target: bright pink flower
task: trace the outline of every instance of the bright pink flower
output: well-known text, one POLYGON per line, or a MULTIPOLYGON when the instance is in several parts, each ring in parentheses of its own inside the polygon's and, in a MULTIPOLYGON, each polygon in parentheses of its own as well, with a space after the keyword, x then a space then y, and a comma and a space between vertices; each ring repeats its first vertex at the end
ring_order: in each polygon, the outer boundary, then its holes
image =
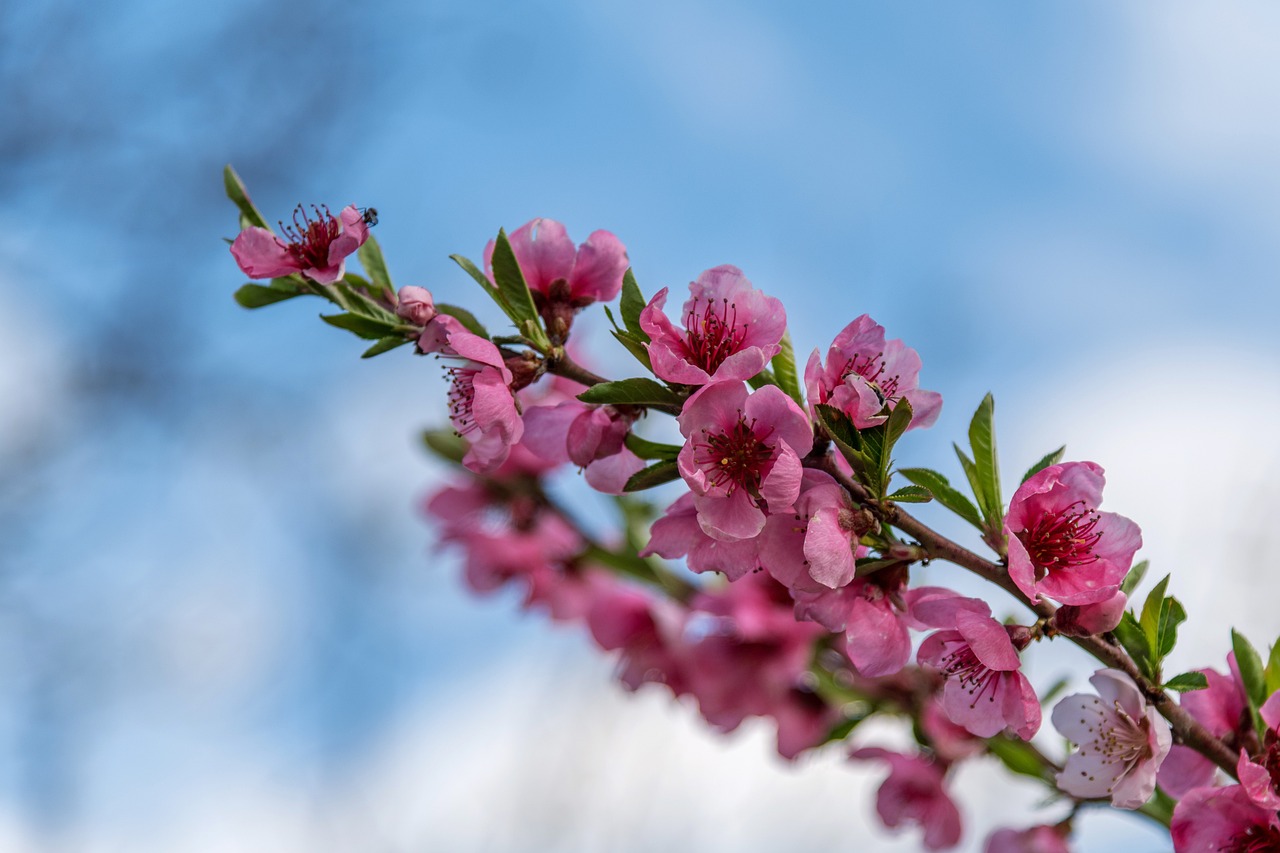
POLYGON ((984 740, 975 736, 965 728, 953 722, 947 715, 939 697, 935 696, 925 702, 920 715, 920 726, 927 739, 929 745, 937 756, 947 762, 954 762, 983 753, 987 748, 984 740))
MULTIPOLYGON (((974 599, 951 598, 936 596, 933 612, 942 614, 943 618, 927 617, 934 625, 949 624, 955 627, 937 631, 925 639, 916 655, 919 663, 936 667, 946 679, 943 691, 943 706, 951 720, 981 737, 991 737, 1010 727, 1022 739, 1028 739, 1040 728, 1041 710, 1036 694, 1020 670, 1019 650, 1029 642, 1029 631, 1021 626, 1005 626, 990 617, 989 607, 974 599)), ((913 616, 919 618, 926 607, 912 607, 913 616)))
MULTIPOLYGON (((534 218, 509 235, 509 241, 527 285, 540 303, 559 302, 577 309, 596 301, 610 301, 618 295, 625 272, 629 265, 625 247, 611 232, 596 230, 576 250, 562 223, 550 219, 534 218)), ((490 240, 484 251, 486 271, 492 280, 492 258, 495 242, 490 240)))
POLYGON ((780 301, 756 290, 736 266, 722 265, 704 272, 690 286, 691 297, 683 305, 684 331, 677 330, 663 311, 668 292, 668 288, 661 289, 641 312, 639 324, 651 338, 648 349, 654 373, 665 381, 690 385, 704 385, 713 381, 747 380, 759 373, 780 350, 779 343, 786 329, 785 311, 780 301))
POLYGON ((1052 716, 1054 728, 1081 748, 1069 756, 1057 779, 1058 788, 1071 795, 1082 798, 1109 797, 1116 808, 1135 809, 1146 803, 1155 790, 1157 771, 1170 749, 1171 737, 1169 726, 1154 708, 1148 707, 1145 698, 1129 676, 1119 670, 1102 669, 1089 679, 1100 695, 1076 694, 1066 697, 1055 706, 1052 716))
POLYGON ((1176 805, 1170 827, 1175 853, 1277 853, 1280 849, 1280 822, 1274 809, 1259 808, 1242 787, 1233 785, 1219 788, 1202 787, 1189 792, 1176 805))
POLYGON ((734 581, 761 566, 758 556, 759 539, 724 541, 707 536, 699 523, 693 493, 685 493, 668 507, 666 513, 651 525, 650 540, 640 556, 658 555, 668 559, 686 558, 688 568, 695 573, 718 572, 725 574, 730 581, 734 581))
POLYGON ((886 419, 881 413, 886 406, 892 410, 900 399, 906 398, 912 407, 913 417, 909 428, 926 427, 936 421, 942 402, 940 393, 919 389, 919 373, 922 365, 919 355, 899 339, 885 341, 885 329, 863 314, 845 327, 836 337, 823 364, 816 348, 811 355, 805 370, 805 382, 810 404, 827 404, 838 408, 850 417, 857 428, 862 429, 877 425, 886 419))
MULTIPOLYGON (((1244 734, 1247 703, 1233 653, 1228 656, 1229 676, 1210 669, 1198 670, 1207 678, 1208 688, 1182 693, 1178 702, 1214 736, 1239 744, 1244 734)), ((1189 747, 1175 744, 1159 770, 1158 783, 1162 789, 1176 800, 1195 788, 1210 785, 1217 774, 1217 766, 1209 759, 1189 747)))
POLYGON ((812 448, 812 429, 802 409, 777 386, 766 386, 749 395, 742 382, 719 382, 706 386, 687 400, 677 422, 686 440, 677 460, 680 473, 693 492, 699 522, 708 536, 728 540, 754 538, 764 528, 766 507, 776 512, 790 507, 799 495, 802 476, 801 458, 812 448))
POLYGON ((850 583, 855 577, 857 558, 866 555, 867 549, 858 541, 870 525, 845 491, 829 474, 811 469, 803 469, 800 491, 791 512, 770 515, 760 536, 761 559, 767 570, 780 582, 795 592, 807 592, 817 596, 850 583))
POLYGON ((419 341, 420 349, 459 359, 460 363, 445 370, 452 380, 448 395, 450 418, 456 431, 468 441, 470 446, 463 460, 464 466, 478 473, 490 473, 505 461, 512 445, 519 442, 524 432, 524 426, 512 389, 513 377, 497 347, 491 342, 468 331, 453 317, 441 314, 435 317, 427 324, 419 341))
POLYGON ((251 227, 242 231, 231 244, 231 252, 244 273, 252 278, 271 278, 299 273, 321 284, 332 284, 342 279, 345 273, 345 258, 357 250, 368 238, 368 226, 359 210, 353 206, 344 207, 337 218, 326 208, 311 207, 316 219, 310 217, 301 204, 294 211, 293 227, 279 224, 288 242, 263 227, 251 227))
POLYGON ((877 811, 885 827, 896 828, 906 823, 914 823, 924 829, 924 846, 931 850, 948 849, 958 844, 962 833, 960 813, 944 787, 946 765, 918 756, 907 756, 879 748, 862 748, 851 753, 850 757, 856 760, 882 760, 888 763, 891 772, 877 793, 877 811))
POLYGON ((1071 853, 1066 839, 1068 832, 1065 827, 1041 825, 1022 830, 1008 828, 997 830, 987 840, 984 853, 1071 853))
POLYGON ((1143 542, 1137 524, 1118 514, 1098 511, 1105 481, 1102 468, 1093 462, 1070 462, 1046 467, 1023 483, 1013 496, 1005 522, 1010 578, 1030 600, 1042 595, 1066 604, 1079 605, 1100 602, 1112 597, 1132 565, 1133 556, 1143 542))
POLYGON ((398 292, 396 311, 397 315, 411 323, 423 327, 437 315, 432 295, 426 288, 414 286, 404 286, 398 292))
POLYGON ((1127 595, 1118 589, 1109 598, 1095 603, 1078 605, 1063 605, 1057 609, 1052 619, 1052 625, 1060 633, 1068 636, 1083 637, 1101 634, 1114 629, 1120 622, 1127 604, 1127 595))
POLYGON ((629 407, 591 406, 572 398, 553 405, 535 406, 524 409, 525 443, 537 453, 548 459, 562 463, 570 461, 584 470, 588 484, 599 491, 610 494, 621 494, 627 480, 644 466, 644 462, 624 445, 625 438, 638 415, 637 411, 629 407))

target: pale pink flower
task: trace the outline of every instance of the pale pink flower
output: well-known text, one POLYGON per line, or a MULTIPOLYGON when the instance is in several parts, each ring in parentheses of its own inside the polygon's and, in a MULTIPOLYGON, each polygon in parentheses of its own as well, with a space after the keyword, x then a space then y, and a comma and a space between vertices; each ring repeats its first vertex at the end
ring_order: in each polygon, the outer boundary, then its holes
POLYGON ((790 507, 799 495, 802 476, 801 458, 812 448, 812 429, 802 409, 777 386, 766 386, 749 395, 742 382, 719 382, 706 386, 687 400, 677 422, 686 440, 677 460, 680 473, 693 492, 699 522, 706 533, 715 538, 729 540, 753 538, 764 528, 766 508, 776 512, 790 507))
POLYGON ((1220 788, 1202 787, 1188 792, 1175 807, 1170 828, 1175 853, 1277 853, 1280 849, 1280 819, 1274 809, 1258 807, 1242 786, 1234 785, 1220 788))
POLYGON ((1079 746, 1079 750, 1069 756, 1057 779, 1059 788, 1070 795, 1081 798, 1109 797, 1116 808, 1135 809, 1146 803, 1155 790, 1157 771, 1169 751, 1172 741, 1169 726, 1154 708, 1148 706, 1141 692, 1129 676, 1119 670, 1102 669, 1089 679, 1100 695, 1076 694, 1066 697, 1055 706, 1052 716, 1053 725, 1061 734, 1079 746))
POLYGON ((887 419, 881 413, 886 406, 892 411, 900 399, 908 399, 914 416, 909 428, 926 427, 935 422, 942 405, 941 394, 919 389, 919 374, 922 364, 918 353, 897 339, 886 341, 884 328, 865 314, 848 324, 838 335, 829 349, 824 365, 816 348, 811 355, 805 370, 805 382, 810 404, 827 404, 839 409, 849 416, 858 430, 874 426, 887 419))
POLYGON ((687 568, 696 573, 721 572, 732 582, 761 566, 758 555, 760 539, 750 539, 726 541, 713 538, 705 533, 699 523, 693 494, 686 492, 668 507, 664 515, 651 524, 650 539, 640 556, 658 555, 668 559, 686 558, 687 568))
POLYGON ((1067 840, 1068 831, 1063 825, 1053 826, 1041 825, 1022 830, 1006 828, 995 831, 987 840, 984 853, 1071 853, 1067 840))
POLYGON ((991 618, 989 609, 982 601, 957 597, 943 589, 910 609, 913 618, 933 626, 952 626, 928 635, 917 653, 917 662, 937 668, 945 678, 942 707, 953 721, 979 737, 991 737, 1008 728, 1024 739, 1029 739, 1039 728, 1041 721, 1040 704, 1032 687, 1020 670, 1019 651, 1029 643, 1029 630, 1020 626, 1005 626, 991 618))
POLYGON ((1009 577, 1030 600, 1042 595, 1066 604, 1079 605, 1100 602, 1112 597, 1132 565, 1133 556, 1142 544, 1141 532, 1134 522, 1118 514, 1098 511, 1105 482, 1103 469, 1094 462, 1070 462, 1046 467, 1023 483, 1013 495, 1003 529, 1008 541, 1009 577))
POLYGON ((397 299, 396 312, 398 316, 418 326, 424 326, 437 315, 432 294, 428 289, 416 286, 405 286, 399 290, 397 299))
POLYGON ((368 238, 368 226, 359 210, 353 206, 344 207, 336 218, 326 208, 312 207, 313 220, 301 204, 294 211, 293 226, 279 225, 287 241, 263 227, 247 227, 235 239, 229 248, 243 272, 251 278, 271 278, 299 273, 321 284, 332 284, 342 279, 345 273, 345 259, 359 248, 368 238))
POLYGON ((888 763, 891 772, 879 789, 876 802, 877 813, 886 827, 896 828, 908 823, 913 823, 924 829, 924 846, 931 850, 949 849, 959 843, 962 830, 960 813, 944 787, 946 765, 920 756, 909 756, 869 746, 852 752, 850 758, 857 760, 882 760, 888 763))
MULTIPOLYGON (((625 272, 629 265, 625 247, 611 232, 596 230, 576 250, 562 223, 550 219, 535 218, 512 232, 508 238, 526 283, 541 307, 549 302, 563 303, 576 310, 596 301, 610 301, 618 295, 625 272)), ((490 240, 484 251, 486 271, 492 280, 492 258, 495 242, 490 240)))
POLYGON ((639 324, 651 338, 648 348, 654 374, 669 382, 691 385, 705 385, 713 381, 749 379, 759 373, 780 350, 780 342, 786 328, 785 311, 780 301, 756 290, 736 266, 722 265, 704 272, 690 286, 691 297, 684 303, 682 315, 685 328, 682 332, 674 326, 663 311, 668 293, 668 288, 661 289, 641 312, 639 324))

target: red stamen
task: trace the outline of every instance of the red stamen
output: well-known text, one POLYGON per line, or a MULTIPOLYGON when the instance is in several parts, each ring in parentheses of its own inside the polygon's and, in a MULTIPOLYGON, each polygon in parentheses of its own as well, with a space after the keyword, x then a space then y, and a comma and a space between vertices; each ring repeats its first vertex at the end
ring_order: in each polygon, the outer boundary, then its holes
POLYGON ((1037 579, 1041 579, 1050 572, 1086 565, 1094 562, 1099 558, 1093 551, 1103 532, 1095 529, 1100 522, 1100 517, 1094 509, 1086 507, 1083 501, 1077 501, 1058 513, 1041 517, 1032 528, 1021 531, 1017 535, 1026 548, 1037 571, 1037 579))
POLYGON ((300 203, 294 211, 292 228, 279 221, 281 232, 290 240, 287 244, 276 238, 302 268, 322 269, 329 266, 329 246, 341 233, 341 224, 330 212, 326 205, 322 210, 313 204, 314 222, 300 203))
POLYGON ((746 337, 748 323, 738 324, 735 305, 726 299, 720 300, 718 314, 716 302, 708 300, 700 315, 697 307, 699 300, 695 299, 693 308, 687 313, 684 319, 686 329, 685 342, 688 360, 711 375, 729 356, 739 351, 746 337))
POLYGON ((772 426, 759 436, 755 429, 755 418, 748 423, 740 411, 738 420, 726 433, 712 434, 704 430, 702 440, 694 445, 694 461, 707 474, 710 485, 716 488, 724 488, 728 497, 738 488, 745 488, 753 498, 758 496, 760 484, 766 472, 765 467, 773 458, 773 448, 764 442, 773 432, 772 426))
POLYGON ((882 376, 887 368, 883 358, 883 352, 879 352, 873 356, 863 356, 856 354, 851 357, 842 370, 840 376, 841 381, 852 375, 861 376, 886 403, 896 398, 900 383, 900 374, 887 377, 882 376))

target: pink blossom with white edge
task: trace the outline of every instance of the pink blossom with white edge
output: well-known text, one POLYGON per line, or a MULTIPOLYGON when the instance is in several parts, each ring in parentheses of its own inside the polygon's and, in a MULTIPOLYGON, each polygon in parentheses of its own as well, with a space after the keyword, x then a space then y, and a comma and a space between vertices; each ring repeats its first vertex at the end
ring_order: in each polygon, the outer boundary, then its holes
POLYGON ((1055 706, 1052 715, 1053 724, 1061 734, 1080 746, 1068 759, 1056 780, 1062 791, 1079 798, 1109 797, 1116 808, 1137 809, 1146 803, 1155 790, 1157 771, 1169 751, 1172 740, 1169 726, 1154 708, 1148 706, 1141 692, 1129 676, 1119 670, 1102 669, 1089 679, 1100 695, 1076 694, 1066 697, 1055 706))
POLYGON ((876 802, 877 813, 886 827, 896 828, 908 823, 913 823, 924 829, 924 846, 931 850, 950 849, 959 843, 962 831, 960 813, 944 787, 946 765, 918 756, 908 756, 880 748, 868 747, 851 752, 850 758, 856 760, 881 760, 888 763, 891 772, 878 790, 876 802))
POLYGON ((1133 556, 1143 543, 1140 530, 1132 520, 1114 513, 1098 511, 1105 482, 1103 469, 1094 462, 1070 462, 1046 467, 1023 483, 1013 495, 1003 529, 1008 541, 1009 577, 1030 600, 1040 595, 1071 605, 1095 603, 1111 598, 1132 566, 1133 556))
POLYGON ((887 418, 879 413, 887 406, 891 411, 900 399, 906 399, 912 407, 913 417, 909 428, 926 427, 935 422, 943 403, 940 393, 919 389, 919 374, 922 364, 918 353, 898 339, 885 341, 885 329, 867 315, 862 315, 845 327, 836 337, 829 350, 824 365, 816 348, 811 355, 805 370, 805 382, 810 404, 826 404, 836 407, 849 416, 857 428, 864 429, 881 423, 887 418))
POLYGON ((1067 840, 1068 831, 1065 827, 1041 825, 1022 830, 1006 828, 995 831, 987 840, 983 853, 1071 853, 1067 840))
POLYGON ((335 218, 327 208, 313 207, 314 220, 300 204, 294 211, 293 226, 279 225, 287 241, 263 227, 251 227, 243 230, 233 241, 230 250, 243 272, 251 278, 271 278, 299 273, 321 284, 333 284, 345 276, 345 258, 354 252, 368 239, 368 226, 359 210, 354 206, 346 206, 335 218))
MULTIPOLYGON (((561 222, 544 218, 535 218, 512 232, 508 238, 526 283, 539 301, 559 301, 578 309, 596 301, 610 301, 618 295, 629 263, 625 247, 612 232, 601 230, 593 231, 586 241, 576 248, 561 222)), ((495 242, 490 240, 484 251, 484 260, 487 273, 492 280, 492 258, 495 242)))
POLYGON ((722 265, 704 272, 690 286, 690 298, 683 304, 682 315, 685 330, 677 329, 663 311, 669 289, 660 290, 642 311, 639 320, 641 327, 651 338, 648 349, 654 373, 668 382, 703 386, 713 381, 747 380, 758 374, 781 349, 780 342, 786 328, 785 310, 780 301, 755 289, 739 268, 731 265, 722 265))
POLYGON ((694 494, 699 523, 710 537, 727 540, 754 538, 765 527, 766 507, 775 512, 791 507, 799 495, 803 471, 801 459, 812 448, 812 428, 802 409, 784 392, 775 386, 766 386, 749 395, 743 382, 717 382, 701 389, 686 401, 677 422, 686 440, 677 459, 678 470, 694 494))

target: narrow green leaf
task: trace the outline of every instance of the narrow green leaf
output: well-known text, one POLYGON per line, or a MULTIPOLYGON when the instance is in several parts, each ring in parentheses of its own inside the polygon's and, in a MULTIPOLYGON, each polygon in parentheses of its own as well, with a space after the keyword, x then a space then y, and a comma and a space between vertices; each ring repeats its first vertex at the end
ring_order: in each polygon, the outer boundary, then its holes
POLYGON ((1003 519, 1003 507, 999 477, 999 470, 993 419, 994 409, 994 398, 989 392, 980 404, 971 421, 969 429, 969 438, 978 485, 981 490, 979 505, 984 506, 984 517, 989 525, 998 525, 1003 519))
POLYGON ((1248 639, 1232 628, 1232 645, 1240 675, 1251 706, 1255 711, 1264 703, 1267 698, 1264 670, 1259 654, 1248 639))
POLYGON ((371 358, 384 353, 395 349, 410 342, 410 339, 403 336, 389 336, 380 339, 362 354, 361 358, 371 358))
POLYGON ((1132 593, 1141 582, 1148 570, 1150 565, 1150 561, 1145 559, 1133 565, 1120 585, 1120 590, 1128 597, 1132 597, 1132 593))
POLYGON ((388 273, 380 247, 376 239, 370 234, 357 251, 357 255, 374 288, 391 297, 395 296, 396 292, 388 273))
POLYGON ((673 460, 663 460, 636 473, 624 484, 624 492, 633 492, 648 489, 677 479, 680 475, 677 467, 677 463, 673 460))
POLYGON ((776 382, 803 410, 804 406, 804 399, 797 372, 794 350, 788 329, 783 335, 780 342, 781 351, 771 359, 772 374, 776 377, 776 382))
POLYGON ((1159 646, 1159 620, 1170 576, 1166 575, 1147 596, 1144 602, 1139 622, 1152 650, 1157 650, 1159 646))
POLYGON ((922 468, 902 468, 896 472, 913 483, 929 490, 939 503, 976 527, 982 529, 982 521, 978 510, 968 498, 951 486, 945 476, 933 470, 922 468))
POLYGON ((249 197, 247 189, 234 169, 228 164, 224 169, 224 184, 227 196, 235 203, 240 212, 242 225, 246 223, 251 226, 261 227, 271 230, 265 219, 256 208, 249 197))
POLYGON ((602 383, 594 386, 578 395, 578 399, 586 403, 601 404, 682 406, 682 398, 663 385, 651 379, 640 377, 635 378, 602 383))
POLYGON ((886 499, 892 501, 900 503, 925 503, 933 500, 934 496, 927 488, 917 485, 911 485, 899 489, 888 495, 886 499))
POLYGON ((1015 773, 1040 779, 1044 779, 1048 770, 1034 749, 1021 740, 1005 736, 998 736, 987 740, 986 744, 989 752, 996 757, 1011 771, 1015 773))
POLYGON ((377 340, 394 335, 396 331, 395 326, 386 324, 357 314, 348 313, 333 315, 321 315, 321 319, 330 325, 350 331, 362 338, 373 340, 377 340))
POLYGON ((1029 468, 1019 483, 1024 483, 1033 476, 1048 466, 1057 464, 1062 458, 1065 452, 1065 445, 1047 454, 1029 468))
POLYGON ((436 303, 435 307, 438 313, 447 315, 455 318, 469 331, 481 337, 488 339, 490 335, 485 328, 475 317, 471 312, 464 308, 444 303, 436 303))
POLYGON ((873 714, 869 709, 868 712, 853 715, 846 718, 834 726, 819 745, 820 746, 827 743, 844 741, 853 732, 855 728, 873 714))
POLYGON ((624 274, 619 309, 625 327, 640 343, 648 343, 650 339, 649 335, 644 331, 639 322, 640 314, 647 304, 637 283, 631 268, 627 268, 624 274))
MULTIPOLYGON (((341 297, 338 302, 350 312, 392 327, 398 326, 403 322, 397 315, 356 289, 352 284, 344 281, 327 288, 328 291, 341 297)), ((348 275, 356 280, 356 286, 368 286, 364 279, 348 275)))
POLYGON ((1208 682, 1206 676, 1199 672, 1187 672, 1175 676, 1163 685, 1164 689, 1176 691, 1182 693, 1208 688, 1208 682))
POLYGON ((625 439, 626 446, 634 453, 642 459, 675 459, 681 450, 679 446, 653 442, 644 439, 634 433, 628 433, 625 439))
POLYGON ((647 349, 644 343, 628 334, 615 331, 610 332, 618 342, 625 348, 648 370, 652 370, 650 359, 647 349))
POLYGON ((953 448, 969 483, 982 518, 989 519, 992 514, 985 494, 979 484, 979 479, 975 464, 964 452, 959 445, 953 442, 953 448))
POLYGON ((497 293, 497 288, 471 260, 459 254, 453 254, 448 256, 461 268, 479 285, 502 305, 501 295, 497 293))
POLYGON ((1152 677, 1151 654, 1151 647, 1141 626, 1131 611, 1125 611, 1120 622, 1113 632, 1116 638, 1131 656, 1142 673, 1148 677, 1152 677))
POLYGON ((1265 669, 1265 678, 1266 692, 1268 696, 1280 689, 1280 641, 1278 641, 1271 648, 1267 665, 1265 669))
POLYGON ((252 309, 258 308, 303 295, 303 291, 293 290, 288 290, 249 283, 239 288, 234 295, 236 302, 245 308, 252 309))
MULTIPOLYGON (((500 229, 496 239, 491 260, 494 280, 508 307, 508 315, 519 329, 525 330, 525 324, 530 321, 538 323, 538 314, 532 295, 524 278, 518 262, 504 230, 500 229)), ((534 336, 529 339, 545 344, 534 336)), ((538 332, 545 336, 538 325, 538 332)))
POLYGON ((467 441, 450 428, 442 428, 423 432, 422 439, 425 447, 437 456, 447 461, 460 465, 468 447, 467 441))
POLYGON ((1184 606, 1174 597, 1166 597, 1162 603, 1157 631, 1159 655, 1161 659, 1170 654, 1176 645, 1176 640, 1178 627, 1186 621, 1187 615, 1184 606))
POLYGON ((1046 707, 1053 703, 1054 699, 1060 696, 1070 684, 1070 679, 1066 678, 1061 678, 1052 684, 1042 695, 1040 700, 1042 705, 1046 707))
POLYGON ((748 380, 748 384, 754 389, 758 390, 768 385, 778 386, 778 382, 775 376, 766 368, 748 380))

